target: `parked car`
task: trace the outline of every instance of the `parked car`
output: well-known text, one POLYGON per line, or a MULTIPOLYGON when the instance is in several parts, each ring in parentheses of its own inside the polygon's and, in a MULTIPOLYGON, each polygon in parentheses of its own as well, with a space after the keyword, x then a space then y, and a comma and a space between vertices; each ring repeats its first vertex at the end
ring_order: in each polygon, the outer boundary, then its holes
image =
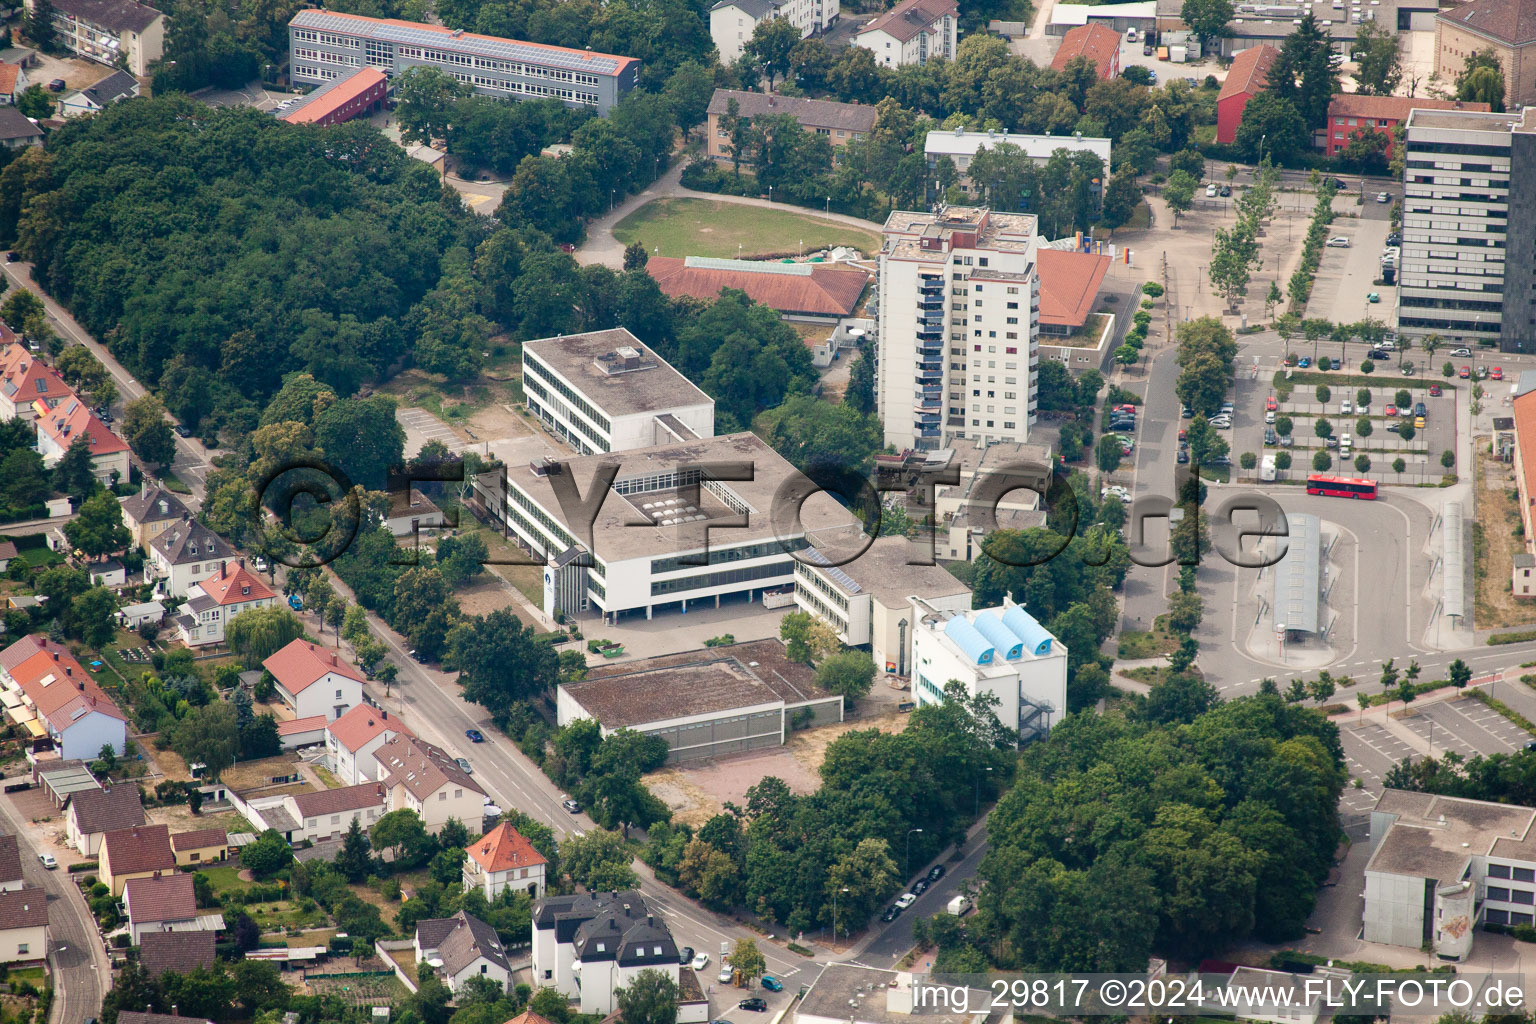
POLYGON ((177 423, 174 428, 174 432, 179 436, 183 438, 190 438, 192 435, 192 431, 186 425, 177 423))
POLYGON ((1272 395, 1266 398, 1265 405, 1266 411, 1276 411, 1278 408, 1277 398, 1272 395))
POLYGON ((66 87, 65 79, 56 79, 50 81, 47 87, 50 91, 57 92, 62 92, 66 87))
POLYGON ((467 775, 473 775, 473 770, 469 761, 462 757, 457 757, 455 762, 460 769, 467 775))
POLYGON ((696 971, 701 971, 705 969, 710 961, 710 955, 706 952, 701 952, 692 959, 691 966, 696 971))
POLYGON ((1155 50, 1152 44, 1148 43, 1143 46, 1142 52, 1143 56, 1154 56, 1155 50))
POLYGON ((1279 444, 1280 447, 1288 448, 1294 446, 1294 438, 1292 434, 1280 435, 1279 444))
POLYGON ((1414 424, 1416 429, 1423 429, 1426 425, 1426 419, 1422 415, 1415 418, 1414 424))
POLYGON ((776 978, 770 975, 763 975, 760 980, 762 987, 773 992, 779 992, 783 991, 783 983, 776 978))
POLYGON ((1325 447, 1330 448, 1337 448, 1339 445, 1339 439, 1335 436, 1330 436, 1325 439, 1325 447))
POLYGON ((1232 189, 1230 185, 1222 184, 1219 189, 1219 195, 1222 197, 1230 197, 1232 194, 1232 189))
POLYGON ((1265 413, 1264 422, 1271 425, 1276 422, 1277 414, 1272 411, 1265 413))
POLYGON ((1212 182, 1207 185, 1205 192, 1207 198, 1216 198, 1219 193, 1218 187, 1216 183, 1212 182))
POLYGON ((690 965, 695 955, 695 950, 691 947, 684 946, 680 951, 679 958, 679 963, 683 965, 690 965))
POLYGON ((1191 407, 1186 404, 1181 406, 1181 418, 1188 419, 1193 418, 1194 413, 1191 407))
POLYGON ((1386 192, 1379 192, 1376 197, 1376 202, 1380 204, 1390 203, 1392 198, 1390 194, 1386 192))
POLYGON ((1350 415, 1354 412, 1352 400, 1345 398, 1340 405, 1340 415, 1350 415))
POLYGON ((1380 302, 1380 298, 1379 293, 1373 291, 1368 293, 1366 297, 1368 303, 1375 304, 1380 302))
POLYGON ((39 854, 39 860, 46 869, 51 870, 55 870, 58 866, 58 862, 56 858, 53 854, 47 852, 39 854))
POLYGON ((1492 380, 1499 381, 1503 380, 1504 378, 1503 372, 1501 367, 1497 366, 1493 367, 1490 375, 1492 380))
POLYGON ((1413 411, 1415 416, 1427 416, 1427 405, 1421 401, 1415 404, 1413 411))
POLYGON ((1345 182, 1339 178, 1335 177, 1327 180, 1336 190, 1343 190, 1347 187, 1345 182))
POLYGON ((916 902, 917 896, 909 892, 907 892, 898 897, 894 905, 901 910, 905 910, 916 902))
POLYGON ((1177 454, 1176 460, 1178 464, 1188 464, 1190 461, 1190 456, 1187 448, 1181 448, 1177 454))
POLYGON ((1298 361, 1297 366, 1304 369, 1309 368, 1312 364, 1311 357, 1303 356, 1298 361))
POLYGON ((14 251, 8 251, 6 254, 6 261, 9 263, 19 262, 20 258, 19 254, 14 251))
POLYGON ((717 981, 722 984, 730 984, 734 979, 734 970, 727 964, 723 962, 717 977, 717 981))
POLYGON ((1276 445, 1278 442, 1278 436, 1273 427, 1265 427, 1264 442, 1267 445, 1276 445))
POLYGON ((943 878, 946 872, 946 868, 942 865, 936 865, 927 872, 927 878, 930 883, 936 882, 943 878))
POLYGON ((1398 415, 1398 410, 1396 406, 1392 404, 1390 404, 1385 407, 1385 416, 1394 416, 1398 415))
POLYGON ((1401 237, 1400 233, 1395 231, 1390 233, 1386 238, 1385 243, 1388 247, 1397 247, 1401 245, 1401 237))
POLYGON ((929 883, 925 876, 916 880, 909 891, 913 896, 920 896, 928 889, 929 883))
POLYGON ((1452 350, 1449 354, 1453 357, 1472 357, 1472 350, 1468 347, 1460 347, 1452 350))
POLYGON ((1368 354, 1368 358, 1375 361, 1381 361, 1386 360, 1390 357, 1386 351, 1379 349, 1373 349, 1368 354))
POLYGON ((890 923, 901 913, 901 909, 893 904, 881 915, 880 920, 884 923, 890 923))
POLYGON ((1348 237, 1344 236, 1335 236, 1327 239, 1326 246, 1344 248, 1350 247, 1350 241, 1348 237))
POLYGON ((1429 395, 1432 397, 1438 397, 1443 394, 1443 390, 1439 384, 1433 384, 1429 389, 1429 395))
POLYGON ((765 1012, 769 1009, 766 1001, 760 997, 750 997, 740 1001, 737 1006, 741 1009, 756 1012, 765 1012))
POLYGON ((480 743, 484 742, 484 736, 478 729, 468 729, 464 735, 474 743, 480 743))
POLYGON ((1395 433, 1399 433, 1402 427, 1402 423, 1398 421, 1393 421, 1387 425, 1386 430, 1395 433))
POLYGON ((1235 411, 1235 406, 1231 401, 1222 403, 1218 413, 1220 415, 1224 415, 1231 416, 1235 411))
POLYGON ((1471 370, 1469 366, 1463 365, 1460 369, 1458 375, 1460 379, 1469 379, 1471 376, 1471 370))

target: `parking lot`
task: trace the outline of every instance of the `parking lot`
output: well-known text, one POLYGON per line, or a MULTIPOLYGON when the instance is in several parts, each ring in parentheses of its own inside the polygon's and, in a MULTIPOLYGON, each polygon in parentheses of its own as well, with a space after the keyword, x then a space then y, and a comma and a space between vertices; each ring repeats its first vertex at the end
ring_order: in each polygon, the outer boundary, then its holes
POLYGON ((453 453, 462 452, 470 445, 429 411, 419 408, 407 408, 396 410, 396 418, 406 432, 406 443, 404 452, 407 457, 413 457, 429 441, 437 441, 443 444, 453 453))
POLYGON ((1336 216, 1329 229, 1329 237, 1345 237, 1351 241, 1348 248, 1325 247, 1306 310, 1306 317, 1324 319, 1337 323, 1355 322, 1367 317, 1396 326, 1396 286, 1375 284, 1381 274, 1380 261, 1390 227, 1388 216, 1390 204, 1376 203, 1374 192, 1366 195, 1364 204, 1356 205, 1357 194, 1342 194, 1333 200, 1336 216), (1379 303, 1368 303, 1367 295, 1378 294, 1379 303))

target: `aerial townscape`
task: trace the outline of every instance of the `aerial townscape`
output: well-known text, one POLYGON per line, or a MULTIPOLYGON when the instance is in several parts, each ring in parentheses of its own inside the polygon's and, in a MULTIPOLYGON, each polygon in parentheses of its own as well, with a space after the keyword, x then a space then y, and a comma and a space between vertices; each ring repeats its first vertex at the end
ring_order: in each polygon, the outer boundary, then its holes
POLYGON ((436 0, 0 1, 0 1024, 1030 1024, 1103 1017, 1126 1024, 1533 1023, 1523 956, 1536 953, 1536 0, 436 0), (1416 1003, 1407 987, 1455 983, 1471 997, 1416 1003))

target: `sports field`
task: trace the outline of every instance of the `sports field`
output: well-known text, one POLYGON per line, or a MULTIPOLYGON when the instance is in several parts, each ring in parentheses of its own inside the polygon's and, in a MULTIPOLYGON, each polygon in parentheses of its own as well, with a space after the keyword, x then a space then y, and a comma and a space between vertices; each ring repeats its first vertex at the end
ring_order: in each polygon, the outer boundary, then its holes
POLYGON ((878 234, 788 208, 772 209, 691 198, 670 198, 653 201, 617 223, 612 230, 616 239, 626 245, 639 239, 653 255, 676 257, 695 256, 726 258, 792 254, 839 245, 851 246, 870 256, 879 250, 878 234))

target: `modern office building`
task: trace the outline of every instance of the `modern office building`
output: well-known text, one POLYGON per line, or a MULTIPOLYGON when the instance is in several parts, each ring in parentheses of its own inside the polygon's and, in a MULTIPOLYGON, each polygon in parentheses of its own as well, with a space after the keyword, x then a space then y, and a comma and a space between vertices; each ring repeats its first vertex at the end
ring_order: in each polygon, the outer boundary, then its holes
POLYGON ((1037 403, 1036 383, 1039 305, 1036 282, 1037 222, 1033 215, 995 213, 984 207, 941 206, 936 212, 892 212, 884 226, 879 278, 877 404, 886 443, 898 449, 938 449, 956 438, 1027 442, 1037 403))
POLYGON ((795 600, 800 609, 831 625, 844 645, 869 648, 878 671, 904 677, 910 675, 915 600, 921 599, 932 609, 961 612, 971 606, 971 589, 938 564, 918 564, 925 553, 903 536, 880 537, 856 558, 837 566, 814 545, 814 538, 796 565, 795 600))
POLYGON ((545 612, 573 615, 597 609, 610 619, 642 610, 649 619, 656 610, 685 610, 700 601, 755 601, 763 592, 793 585, 795 553, 806 545, 806 531, 849 526, 854 517, 753 433, 741 433, 577 458, 558 458, 541 439, 532 437, 491 444, 491 452, 505 462, 505 495, 499 493, 500 473, 483 474, 475 483, 480 506, 503 521, 533 558, 545 563, 545 612), (616 461, 618 469, 603 494, 598 475, 616 461), (794 513, 799 495, 809 498, 794 513))
POLYGON ((1398 320, 1401 333, 1418 339, 1436 333, 1444 343, 1497 344, 1504 351, 1528 351, 1536 334, 1536 308, 1530 288, 1536 279, 1534 240, 1509 227, 1511 220, 1536 228, 1536 190, 1519 187, 1536 165, 1536 122, 1521 114, 1415 109, 1405 121, 1405 174, 1401 251, 1398 274, 1398 320))
POLYGON ((853 43, 871 51, 877 64, 883 67, 924 64, 931 59, 954 60, 958 43, 958 6, 955 0, 903 0, 889 11, 869 23, 854 36, 853 43))
POLYGON ((604 115, 636 86, 641 62, 634 58, 500 38, 435 25, 310 9, 296 13, 289 26, 292 82, 298 85, 321 85, 361 67, 374 67, 392 79, 414 66, 436 67, 469 86, 477 93, 503 99, 558 98, 570 106, 594 108, 604 115))
POLYGON ((529 341, 523 344, 523 379, 528 407, 551 432, 565 439, 581 454, 623 451, 712 436, 714 432, 714 401, 624 328, 529 341))
MULTIPOLYGON (((99 63, 116 66, 121 58, 128 73, 141 78, 151 74, 151 65, 163 56, 165 18, 161 11, 132 0, 53 0, 53 24, 58 42, 71 52, 99 63)), ((35 0, 28 0, 26 7, 30 13, 35 0)))
POLYGON ((998 697, 997 715, 1007 728, 1017 729, 1021 743, 1044 737, 1067 711, 1067 649, 1022 607, 1006 600, 1002 607, 969 611, 947 611, 920 600, 913 603, 918 614, 914 643, 913 695, 918 705, 942 703, 947 683, 958 680, 971 696, 985 692, 998 697))
MULTIPOLYGON (((1071 154, 1086 152, 1098 157, 1102 162, 1106 178, 1111 159, 1111 140, 1104 138, 1085 138, 1079 132, 1070 136, 1032 135, 1010 132, 976 131, 958 128, 927 132, 924 144, 930 199, 937 199, 933 173, 940 157, 948 157, 959 173, 956 184, 972 195, 981 196, 987 182, 973 182, 968 173, 969 166, 979 152, 997 145, 1010 145, 1017 148, 1034 163, 1043 164, 1058 150, 1064 150, 1071 154)), ((1095 195, 1102 195, 1102 184, 1094 186, 1095 195)))
POLYGON ((710 8, 710 32, 722 62, 727 64, 741 57, 744 47, 760 23, 777 19, 787 20, 799 32, 802 39, 835 25, 840 13, 840 0, 720 0, 710 8))

